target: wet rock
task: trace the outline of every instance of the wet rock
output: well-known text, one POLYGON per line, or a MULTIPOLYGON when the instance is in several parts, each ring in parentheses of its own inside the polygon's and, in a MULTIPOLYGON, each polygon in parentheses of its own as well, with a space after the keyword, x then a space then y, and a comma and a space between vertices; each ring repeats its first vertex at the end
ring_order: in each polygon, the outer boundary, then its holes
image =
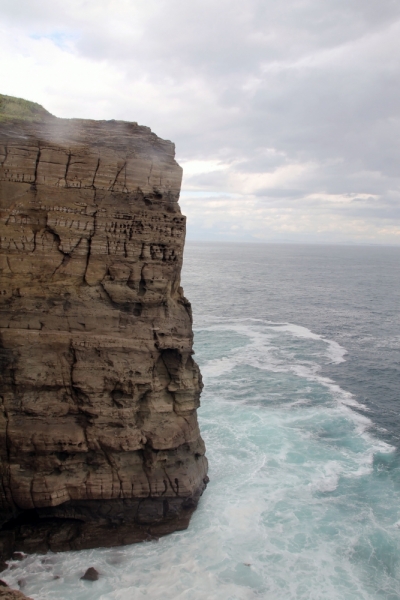
POLYGON ((99 579, 99 574, 97 570, 93 567, 91 567, 87 569, 85 573, 80 579, 83 580, 91 581, 95 581, 99 579))
POLYGON ((0 580, 0 600, 31 600, 33 599, 29 598, 19 591, 13 590, 2 580, 0 580))

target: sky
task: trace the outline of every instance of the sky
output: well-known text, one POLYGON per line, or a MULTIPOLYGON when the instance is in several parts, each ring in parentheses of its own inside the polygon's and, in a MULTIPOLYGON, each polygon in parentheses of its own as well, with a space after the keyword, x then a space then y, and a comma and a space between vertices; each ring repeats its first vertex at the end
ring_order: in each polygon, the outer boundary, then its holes
POLYGON ((188 239, 221 241, 364 244, 400 244, 400 0, 0 0, 0 93, 34 100, 58 117, 131 120, 150 127, 158 136, 175 142, 178 161, 185 170, 180 203, 188 219, 188 239))

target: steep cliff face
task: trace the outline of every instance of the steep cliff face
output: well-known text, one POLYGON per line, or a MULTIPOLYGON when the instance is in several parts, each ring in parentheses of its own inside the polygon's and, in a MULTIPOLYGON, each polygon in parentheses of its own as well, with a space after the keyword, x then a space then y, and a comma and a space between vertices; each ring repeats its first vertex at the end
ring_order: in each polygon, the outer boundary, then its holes
POLYGON ((1 269, 0 298, 1 307, 0 506, 3 554, 15 549, 28 551, 53 550, 130 543, 185 528, 207 481, 207 463, 196 417, 202 385, 199 370, 192 357, 192 311, 179 284, 186 224, 178 205, 182 170, 174 159, 174 145, 133 122, 56 119, 35 105, 0 96, 0 139, 1 269))

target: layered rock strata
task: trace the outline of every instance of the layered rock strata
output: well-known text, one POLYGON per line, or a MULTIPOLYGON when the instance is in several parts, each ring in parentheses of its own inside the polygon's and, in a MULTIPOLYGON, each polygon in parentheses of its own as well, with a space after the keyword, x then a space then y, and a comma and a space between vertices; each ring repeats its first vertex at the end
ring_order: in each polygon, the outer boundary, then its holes
POLYGON ((198 367, 192 357, 192 310, 179 285, 185 235, 185 222, 178 205, 182 171, 174 158, 174 145, 157 137, 149 128, 126 122, 57 119, 37 105, 0 96, 0 127, 1 281, 0 512, 2 529, 0 535, 3 556, 14 550, 34 551, 74 549, 131 543, 185 528, 207 481, 207 463, 196 415, 202 384, 198 367))

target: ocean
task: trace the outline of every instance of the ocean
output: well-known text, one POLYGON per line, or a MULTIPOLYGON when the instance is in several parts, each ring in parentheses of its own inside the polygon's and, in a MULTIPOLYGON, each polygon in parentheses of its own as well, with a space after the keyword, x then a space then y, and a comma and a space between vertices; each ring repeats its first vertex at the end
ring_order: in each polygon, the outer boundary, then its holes
POLYGON ((210 481, 188 530, 151 542, 119 548, 29 556, 22 561, 12 561, 2 579, 37 600, 400 600, 400 248, 382 247, 207 243, 186 244, 182 284, 193 305, 196 359, 200 365, 205 384, 199 418, 210 464, 210 481), (90 565, 101 573, 98 582, 80 581, 80 577, 90 565))

